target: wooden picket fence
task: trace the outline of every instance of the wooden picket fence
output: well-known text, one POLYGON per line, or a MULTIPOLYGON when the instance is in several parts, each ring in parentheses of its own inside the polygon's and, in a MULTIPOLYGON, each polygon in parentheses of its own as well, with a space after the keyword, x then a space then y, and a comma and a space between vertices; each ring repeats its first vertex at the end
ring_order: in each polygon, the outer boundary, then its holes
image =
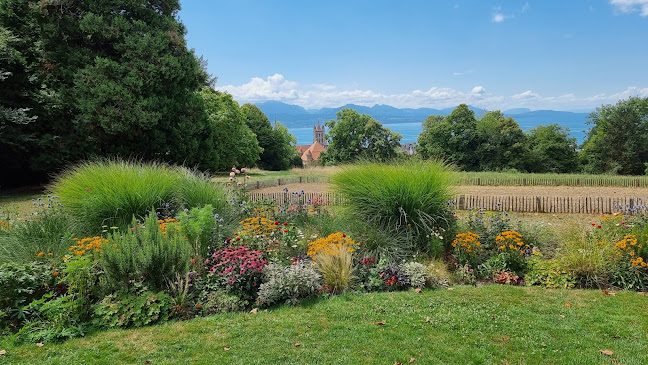
MULTIPOLYGON (((494 211, 547 213, 569 213, 602 214, 611 213, 626 209, 647 209, 644 203, 644 198, 640 197, 560 197, 538 196, 492 196, 456 195, 450 203, 457 209, 464 210, 479 208, 494 211)), ((291 193, 257 193, 253 191, 248 194, 253 202, 262 200, 271 201, 277 204, 309 204, 316 203, 320 205, 344 205, 346 200, 334 193, 295 192, 291 193)))

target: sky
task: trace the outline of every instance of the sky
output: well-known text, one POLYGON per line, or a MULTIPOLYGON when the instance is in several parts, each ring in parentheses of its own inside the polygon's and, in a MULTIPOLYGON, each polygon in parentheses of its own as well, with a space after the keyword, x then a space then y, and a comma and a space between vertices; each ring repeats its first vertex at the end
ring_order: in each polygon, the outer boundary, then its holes
POLYGON ((188 46, 207 61, 207 71, 218 78, 214 88, 230 93, 240 103, 256 103, 273 100, 312 109, 353 104, 369 106, 384 104, 402 108, 449 108, 463 103, 490 110, 504 110, 519 108, 586 111, 633 96, 648 97, 648 0, 404 0, 400 1, 362 0, 295 1, 289 0, 180 0, 182 9, 177 16, 185 26, 188 46))

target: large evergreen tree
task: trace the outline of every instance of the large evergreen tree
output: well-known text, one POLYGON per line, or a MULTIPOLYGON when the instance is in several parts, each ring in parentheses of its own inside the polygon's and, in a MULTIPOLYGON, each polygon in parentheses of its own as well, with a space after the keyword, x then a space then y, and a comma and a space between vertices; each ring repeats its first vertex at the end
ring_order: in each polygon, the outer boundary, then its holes
POLYGON ((19 47, 17 52, 36 54, 37 62, 26 62, 26 68, 37 65, 37 70, 27 69, 25 73, 46 91, 46 99, 36 100, 40 108, 35 128, 25 132, 36 132, 38 141, 23 152, 32 170, 51 171, 69 162, 98 155, 115 154, 184 163, 214 168, 217 164, 203 157, 212 155, 213 146, 204 143, 211 133, 200 95, 196 92, 210 83, 201 61, 187 47, 184 37, 186 28, 176 19, 180 7, 177 0, 128 0, 100 1, 44 0, 37 2, 14 0, 2 0, 1 26, 18 30, 17 38, 29 35, 28 47, 19 47), (23 25, 15 25, 18 19, 34 20, 28 32, 23 25))

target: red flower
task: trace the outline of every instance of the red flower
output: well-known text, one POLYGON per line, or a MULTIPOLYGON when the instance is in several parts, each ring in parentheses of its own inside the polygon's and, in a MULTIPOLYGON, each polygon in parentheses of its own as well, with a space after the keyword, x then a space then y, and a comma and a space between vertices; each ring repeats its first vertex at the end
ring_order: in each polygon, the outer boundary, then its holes
POLYGON ((196 306, 196 308, 201 308, 201 304, 199 303, 197 303, 196 306))
POLYGON ((602 228, 602 226, 600 225, 598 225, 597 228, 602 228))
POLYGON ((344 238, 346 238, 346 234, 343 233, 342 236, 344 238))
POLYGON ((195 264, 195 259, 192 258, 190 261, 191 261, 191 264, 195 264))
POLYGON ((596 223, 591 223, 592 226, 596 226, 596 223))
POLYGON ((278 225, 281 223, 279 221, 274 221, 276 222, 273 224, 278 225))
POLYGON ((287 233, 289 231, 286 229, 284 229, 284 233, 287 233))
POLYGON ((286 226, 289 224, 286 222, 284 222, 283 225, 286 226))
POLYGON ((239 241, 240 239, 240 237, 236 237, 236 241, 239 241))

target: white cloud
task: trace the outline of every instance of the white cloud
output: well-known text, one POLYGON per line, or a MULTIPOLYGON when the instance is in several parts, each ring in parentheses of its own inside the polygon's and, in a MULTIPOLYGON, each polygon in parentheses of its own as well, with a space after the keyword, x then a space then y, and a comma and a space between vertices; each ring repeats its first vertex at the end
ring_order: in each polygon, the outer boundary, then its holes
POLYGON ((515 99, 524 99, 539 98, 540 96, 530 90, 528 90, 519 94, 512 95, 512 98, 515 99))
POLYGON ((485 88, 482 86, 476 86, 472 89, 471 94, 476 95, 481 95, 485 93, 485 88))
POLYGON ((497 13, 493 15, 492 20, 493 22, 500 23, 504 21, 506 17, 502 14, 501 13, 497 13))
POLYGON ((620 11, 624 13, 632 13, 640 10, 640 15, 645 17, 648 16, 648 0, 610 0, 610 3, 614 6, 620 11))
POLYGON ((356 86, 346 89, 339 89, 336 85, 324 84, 301 85, 297 82, 288 80, 281 74, 275 74, 264 79, 255 77, 240 86, 228 85, 217 87, 219 91, 225 91, 233 95, 234 99, 241 103, 252 103, 272 100, 299 105, 306 108, 337 107, 347 104, 370 106, 377 104, 385 104, 401 108, 440 108, 454 107, 463 103, 491 110, 503 110, 519 107, 527 107, 533 109, 549 109, 562 110, 594 108, 603 104, 614 104, 618 101, 633 96, 648 97, 648 87, 644 88, 631 86, 622 91, 608 94, 602 93, 586 96, 578 96, 572 93, 555 96, 544 96, 530 90, 509 96, 489 94, 484 86, 478 85, 467 91, 462 91, 451 88, 433 86, 425 90, 415 90, 404 93, 390 94, 361 89, 356 86))

